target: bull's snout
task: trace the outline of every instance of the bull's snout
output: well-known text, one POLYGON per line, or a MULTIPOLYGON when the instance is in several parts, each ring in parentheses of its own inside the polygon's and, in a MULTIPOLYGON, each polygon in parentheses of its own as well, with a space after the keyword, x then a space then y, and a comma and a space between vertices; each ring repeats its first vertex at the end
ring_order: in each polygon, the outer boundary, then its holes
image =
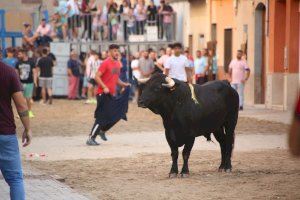
POLYGON ((138 100, 138 107, 145 108, 146 108, 146 105, 144 100, 140 98, 138 100))

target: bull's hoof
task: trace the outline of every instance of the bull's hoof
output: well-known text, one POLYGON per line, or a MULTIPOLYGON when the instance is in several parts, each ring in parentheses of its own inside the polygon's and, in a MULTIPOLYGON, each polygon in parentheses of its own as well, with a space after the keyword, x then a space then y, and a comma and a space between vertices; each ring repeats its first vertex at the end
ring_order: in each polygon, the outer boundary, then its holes
POLYGON ((232 171, 232 169, 230 168, 226 169, 224 169, 224 172, 227 173, 231 173, 232 171))
POLYGON ((169 176, 170 179, 177 178, 177 175, 179 174, 175 173, 170 173, 169 176))
POLYGON ((189 173, 182 173, 181 176, 181 178, 189 178, 190 174, 189 176, 189 173))

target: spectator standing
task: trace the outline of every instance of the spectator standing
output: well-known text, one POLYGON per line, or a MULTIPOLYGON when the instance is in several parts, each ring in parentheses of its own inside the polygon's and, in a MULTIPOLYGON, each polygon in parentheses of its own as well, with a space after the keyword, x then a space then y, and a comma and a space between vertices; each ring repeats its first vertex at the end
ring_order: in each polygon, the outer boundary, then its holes
POLYGON ((188 83, 193 83, 194 69, 194 60, 192 56, 189 52, 189 49, 187 48, 184 53, 184 54, 187 58, 189 63, 189 68, 187 68, 187 77, 188 83))
POLYGON ((202 57, 201 51, 199 50, 197 50, 196 54, 196 58, 194 62, 195 71, 195 75, 196 83, 200 85, 201 85, 207 82, 206 77, 206 67, 207 65, 205 59, 201 59, 202 57))
POLYGON ((136 79, 140 79, 141 77, 141 73, 139 67, 139 52, 136 52, 134 55, 134 57, 131 63, 131 67, 133 75, 134 78, 136 79))
POLYGON ((165 0, 162 0, 161 3, 160 9, 159 10, 159 14, 163 15, 163 31, 165 34, 167 41, 172 41, 173 37, 172 36, 173 32, 172 31, 172 24, 173 16, 172 18, 173 13, 173 9, 172 6, 165 2, 165 0))
POLYGON ((157 62, 157 66, 161 69, 164 70, 167 60, 171 57, 172 53, 172 49, 169 47, 166 49, 161 49, 162 54, 160 58, 159 58, 157 62))
POLYGON ((28 146, 31 142, 31 137, 32 139, 27 105, 22 93, 22 87, 19 79, 14 69, 8 66, 4 63, 0 61, 0 120, 0 170, 5 180, 10 187, 10 199, 15 200, 25 200, 25 194, 23 180, 23 176, 22 167, 19 150, 18 141, 16 135, 16 126, 14 120, 14 116, 11 101, 13 99, 18 113, 24 128, 25 129, 22 135, 22 139, 23 147, 28 146))
POLYGON ((95 80, 95 76, 100 66, 102 61, 100 60, 99 56, 95 51, 91 51, 90 55, 87 61, 86 71, 86 75, 88 82, 88 98, 86 102, 88 104, 92 103, 96 103, 95 95, 97 87, 97 84, 95 80))
POLYGON ((78 92, 80 73, 80 65, 81 65, 76 52, 74 51, 72 51, 70 57, 67 64, 68 70, 68 77, 69 75, 68 82, 69 82, 68 87, 68 99, 70 100, 74 100, 78 98, 78 92))
POLYGON ((123 0, 121 5, 120 6, 119 13, 122 18, 120 18, 120 22, 122 23, 123 22, 124 41, 125 40, 129 39, 128 38, 127 25, 129 17, 130 6, 129 5, 127 0, 123 0))
POLYGON ((15 68, 18 61, 18 59, 14 57, 15 51, 13 48, 10 47, 6 49, 7 57, 3 59, 3 62, 7 65, 13 68, 15 68))
POLYGON ((88 40, 88 41, 92 39, 92 15, 94 15, 97 11, 97 5, 95 0, 91 0, 89 1, 87 0, 83 0, 81 6, 81 10, 84 23, 84 29, 82 33, 82 37, 83 41, 88 40), (86 34, 87 32, 87 37, 85 36, 86 34))
POLYGON ((212 75, 211 80, 216 80, 217 78, 218 70, 217 61, 217 57, 215 53, 215 50, 214 49, 210 49, 209 52, 209 61, 211 68, 211 73, 212 75))
POLYGON ((44 17, 41 21, 41 22, 37 29, 35 34, 35 38, 37 38, 37 45, 42 46, 50 45, 49 44, 51 41, 52 43, 52 37, 51 33, 52 33, 51 25, 47 23, 46 19, 44 17))
POLYGON ((128 35, 130 35, 135 34, 135 30, 136 30, 135 26, 136 22, 135 17, 133 12, 135 11, 131 8, 129 10, 127 24, 127 31, 128 35))
POLYGON ((67 5, 68 13, 67 11, 68 17, 67 19, 68 23, 68 29, 71 30, 72 34, 72 37, 70 37, 74 40, 78 39, 78 29, 81 25, 80 20, 80 12, 78 2, 78 0, 68 0, 67 5))
POLYGON ((157 12, 158 14, 157 8, 154 3, 154 0, 151 0, 150 3, 147 8, 147 12, 148 24, 152 26, 155 26, 157 22, 157 12))
POLYGON ((171 56, 168 60, 165 67, 165 74, 170 77, 173 78, 175 78, 181 81, 185 82, 189 81, 187 79, 187 72, 190 67, 189 66, 189 62, 186 56, 182 55, 182 45, 179 43, 175 43, 173 46, 174 51, 174 55, 171 56))
POLYGON ((144 33, 144 28, 146 19, 146 15, 147 9, 145 5, 144 0, 138 0, 138 3, 135 8, 134 13, 136 20, 136 26, 137 32, 135 32, 139 35, 143 35, 144 33))
POLYGON ((149 57, 149 55, 148 51, 143 51, 142 56, 139 60, 139 70, 141 74, 140 78, 149 78, 154 71, 154 67, 155 68, 153 60, 149 57))
POLYGON ((248 66, 246 61, 242 59, 243 53, 243 51, 238 49, 236 59, 234 59, 230 62, 229 69, 229 73, 231 80, 231 84, 234 89, 238 92, 239 96, 239 102, 240 110, 243 110, 244 102, 244 88, 247 81, 250 75, 250 69, 248 66))
POLYGON ((23 94, 26 99, 27 105, 29 112, 29 117, 33 119, 34 115, 31 108, 32 108, 31 101, 33 94, 34 85, 37 86, 37 75, 36 68, 35 64, 32 59, 29 59, 27 50, 23 49, 19 51, 18 55, 19 59, 20 59, 16 65, 16 68, 22 84, 23 84, 23 94))
POLYGON ((105 30, 103 28, 106 22, 108 22, 105 20, 104 22, 103 20, 102 5, 98 3, 97 10, 92 12, 93 20, 92 18, 92 23, 93 39, 95 40, 99 40, 99 33, 101 33, 101 38, 103 41, 103 36, 102 32, 105 30))
POLYGON ((52 59, 48 56, 48 51, 45 47, 42 51, 42 56, 39 60, 37 64, 39 75, 39 85, 42 89, 42 103, 45 104, 47 103, 47 95, 48 93, 49 100, 49 104, 52 104, 52 90, 53 72, 53 63, 52 59))
POLYGON ((115 40, 117 36, 118 26, 118 15, 117 17, 118 11, 118 5, 113 1, 115 0, 108 0, 108 2, 106 6, 107 10, 108 19, 109 33, 109 39, 110 41, 115 40))

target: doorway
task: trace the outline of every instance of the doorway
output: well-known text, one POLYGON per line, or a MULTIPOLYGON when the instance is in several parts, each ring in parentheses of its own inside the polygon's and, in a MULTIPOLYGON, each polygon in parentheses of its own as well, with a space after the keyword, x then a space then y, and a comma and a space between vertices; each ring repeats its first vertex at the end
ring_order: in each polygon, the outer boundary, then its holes
POLYGON ((232 29, 225 29, 224 32, 224 69, 227 74, 228 72, 228 68, 232 58, 232 29))
POLYGON ((254 70, 254 96, 255 94, 254 100, 255 104, 265 104, 265 98, 266 78, 266 67, 265 50, 266 36, 265 38, 266 33, 265 26, 266 12, 266 8, 264 4, 263 3, 259 3, 256 8, 255 13, 255 37, 254 70))

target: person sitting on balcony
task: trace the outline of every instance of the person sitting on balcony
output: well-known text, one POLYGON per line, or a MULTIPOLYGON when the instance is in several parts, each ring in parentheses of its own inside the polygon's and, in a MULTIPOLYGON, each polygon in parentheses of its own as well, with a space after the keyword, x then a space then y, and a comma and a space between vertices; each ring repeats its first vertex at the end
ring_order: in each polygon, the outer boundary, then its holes
POLYGON ((172 19, 173 10, 172 6, 165 2, 165 0, 162 0, 161 3, 160 9, 159 10, 159 14, 162 14, 163 16, 163 30, 164 30, 167 41, 172 41, 173 37, 172 36, 172 19))
POLYGON ((138 3, 135 8, 134 13, 134 14, 136 18, 136 22, 137 34, 139 35, 143 35, 144 33, 144 29, 146 18, 146 12, 147 8, 146 8, 144 0, 138 0, 138 3))
POLYGON ((34 35, 32 31, 32 27, 29 23, 25 22, 24 24, 23 22, 24 29, 22 33, 23 33, 22 44, 23 48, 30 49, 32 49, 35 45, 35 40, 34 35))
POLYGON ((65 35, 64 32, 65 31, 67 30, 65 28, 64 30, 63 24, 61 22, 61 15, 60 17, 59 13, 55 13, 52 18, 52 23, 53 31, 52 36, 61 40, 63 40, 65 35))
POLYGON ((67 28, 68 30, 67 17, 68 17, 67 14, 68 13, 67 2, 62 0, 58 1, 59 0, 53 0, 53 4, 52 4, 54 8, 55 13, 58 13, 60 16, 60 22, 62 25, 62 29, 63 37, 64 41, 67 37, 67 28))
POLYGON ((37 38, 37 44, 40 46, 45 46, 52 42, 52 37, 51 33, 52 33, 51 25, 47 23, 45 18, 44 17, 41 21, 41 22, 37 29, 34 37, 37 38))

